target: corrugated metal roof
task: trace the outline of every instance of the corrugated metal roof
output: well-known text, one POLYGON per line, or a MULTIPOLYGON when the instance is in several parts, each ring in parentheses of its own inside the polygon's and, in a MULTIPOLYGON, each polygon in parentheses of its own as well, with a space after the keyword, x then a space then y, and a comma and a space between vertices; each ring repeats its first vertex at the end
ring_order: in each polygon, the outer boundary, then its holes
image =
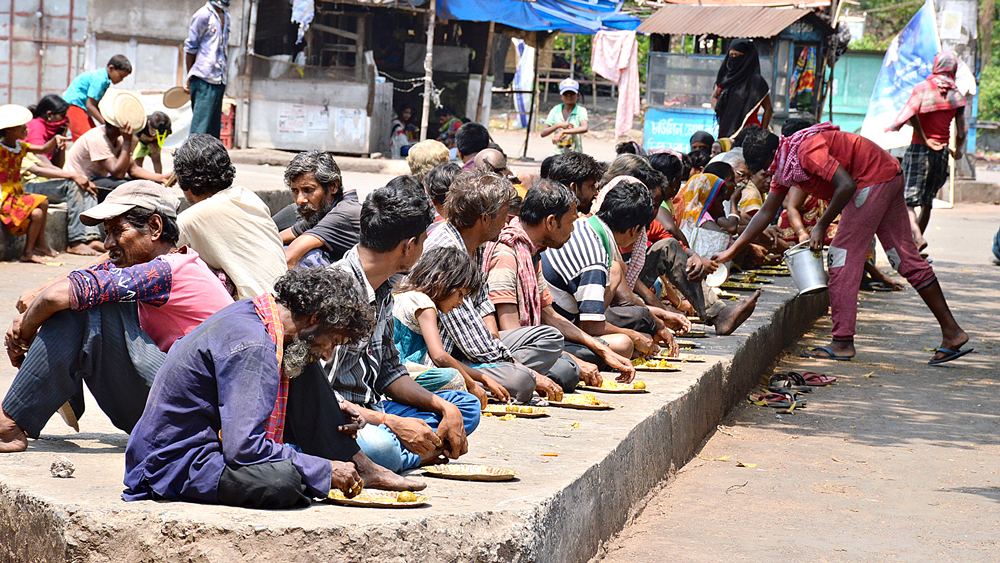
POLYGON ((665 4, 698 5, 752 6, 761 6, 805 8, 816 7, 827 7, 831 5, 831 0, 662 0, 658 3, 665 4))
POLYGON ((795 22, 811 13, 811 11, 802 9, 750 6, 711 6, 665 5, 638 27, 638 32, 677 35, 703 35, 707 34, 730 38, 766 38, 773 37, 795 22))

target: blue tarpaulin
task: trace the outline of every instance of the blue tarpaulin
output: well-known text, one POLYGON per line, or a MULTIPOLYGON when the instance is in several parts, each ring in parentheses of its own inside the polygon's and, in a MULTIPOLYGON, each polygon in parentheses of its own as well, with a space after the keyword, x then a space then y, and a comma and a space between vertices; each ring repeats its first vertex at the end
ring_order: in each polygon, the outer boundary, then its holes
POLYGON ((639 18, 620 13, 622 1, 606 0, 538 0, 531 2, 516 0, 439 0, 437 7, 438 16, 445 19, 468 21, 490 21, 527 31, 559 31, 577 34, 593 34, 603 28, 633 30, 641 24, 639 18))

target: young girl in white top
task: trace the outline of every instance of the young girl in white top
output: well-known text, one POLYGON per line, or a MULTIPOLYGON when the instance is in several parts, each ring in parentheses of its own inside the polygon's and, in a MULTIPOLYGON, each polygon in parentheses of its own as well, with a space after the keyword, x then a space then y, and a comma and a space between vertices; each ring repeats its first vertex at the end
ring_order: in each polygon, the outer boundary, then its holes
POLYGON ((492 378, 460 362, 445 351, 438 326, 438 314, 449 312, 461 303, 466 296, 479 291, 483 282, 483 275, 467 253, 455 248, 435 248, 423 254, 413 268, 394 298, 393 313, 395 320, 394 342, 400 354, 400 360, 409 365, 417 364, 429 367, 452 368, 461 373, 467 389, 477 397, 485 408, 487 399, 483 386, 499 399, 506 401, 510 398, 509 393, 492 378))

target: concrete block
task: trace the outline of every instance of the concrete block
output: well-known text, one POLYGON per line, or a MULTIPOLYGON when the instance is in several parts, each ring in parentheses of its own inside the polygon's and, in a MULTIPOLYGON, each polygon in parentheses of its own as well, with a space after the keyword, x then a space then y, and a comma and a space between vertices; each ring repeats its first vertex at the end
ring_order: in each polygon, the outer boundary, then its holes
MULTIPOLYGON (((51 247, 60 252, 65 252, 67 245, 67 235, 66 231, 67 215, 65 204, 50 204, 45 232, 47 241, 51 247)), ((17 259, 24 252, 25 236, 14 237, 4 228, 0 226, 0 260, 8 261, 17 259)))
POLYGON ((994 182, 972 181, 959 180, 955 182, 955 203, 985 203, 1000 204, 1000 184, 994 182))
POLYGON ((516 562, 583 563, 590 559, 641 510, 654 491, 691 458, 702 440, 769 369, 780 352, 828 309, 827 294, 799 298, 788 278, 777 278, 762 296, 754 316, 732 336, 701 340, 707 364, 685 364, 679 373, 640 373, 650 392, 636 395, 601 395, 616 406, 611 412, 551 409, 550 418, 509 421, 485 418, 470 439, 470 450, 462 462, 496 465, 519 470, 519 480, 502 483, 475 483, 427 479, 431 505, 411 510, 374 510, 316 504, 305 510, 263 511, 175 502, 121 502, 125 435, 115 430, 96 408, 89 409, 80 434, 72 434, 56 416, 24 453, 0 455, 0 560, 63 562, 134 561, 235 561, 239 560, 284 561, 516 562), (68 455, 79 466, 73 479, 52 479, 46 470, 57 455, 68 455))

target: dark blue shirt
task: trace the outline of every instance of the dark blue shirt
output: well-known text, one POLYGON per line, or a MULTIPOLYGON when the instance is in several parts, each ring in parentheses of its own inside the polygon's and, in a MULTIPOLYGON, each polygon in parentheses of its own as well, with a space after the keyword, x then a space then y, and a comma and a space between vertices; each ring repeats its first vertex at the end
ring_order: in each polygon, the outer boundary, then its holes
POLYGON ((124 500, 183 499, 216 503, 219 480, 225 465, 242 466, 290 459, 302 476, 309 495, 325 498, 330 490, 332 469, 328 460, 296 452, 293 448, 265 438, 265 426, 276 402, 279 380, 276 346, 255 310, 253 300, 241 300, 222 309, 172 346, 152 385, 143 414, 131 434, 127 448, 124 500))

